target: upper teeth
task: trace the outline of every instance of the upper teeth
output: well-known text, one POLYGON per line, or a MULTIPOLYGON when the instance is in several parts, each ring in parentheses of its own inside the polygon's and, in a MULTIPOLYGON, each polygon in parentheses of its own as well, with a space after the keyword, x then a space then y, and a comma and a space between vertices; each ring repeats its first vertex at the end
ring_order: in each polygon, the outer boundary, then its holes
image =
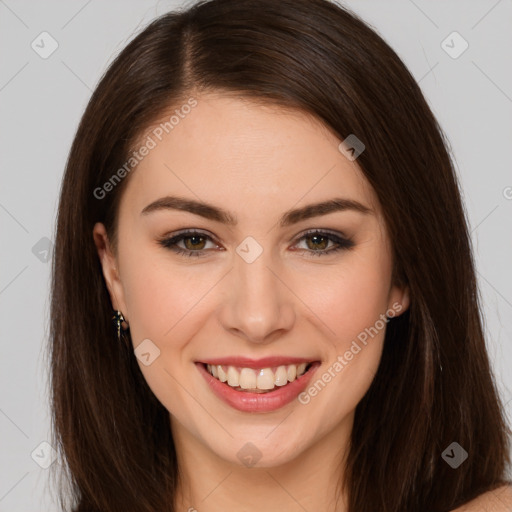
POLYGON ((206 365, 207 371, 216 378, 234 388, 267 390, 274 389, 275 386, 283 386, 289 382, 293 382, 297 378, 304 374, 308 363, 302 363, 297 365, 293 364, 285 366, 283 365, 276 368, 274 373, 271 368, 256 369, 248 368, 239 368, 232 366, 224 367, 220 365, 206 365))

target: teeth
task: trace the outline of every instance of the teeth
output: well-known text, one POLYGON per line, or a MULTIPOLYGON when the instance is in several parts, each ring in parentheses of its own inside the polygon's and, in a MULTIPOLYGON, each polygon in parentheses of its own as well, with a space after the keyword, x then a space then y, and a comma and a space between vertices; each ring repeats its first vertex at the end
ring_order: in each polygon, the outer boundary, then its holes
POLYGON ((221 382, 226 382, 227 380, 227 376, 224 370, 223 369, 221 365, 217 366, 218 378, 221 382))
POLYGON ((287 378, 287 374, 286 367, 284 366, 279 366, 276 371, 274 377, 276 386, 284 386, 288 382, 287 378))
POLYGON ((257 379, 257 388, 263 390, 268 390, 274 388, 274 374, 270 368, 260 369, 257 379))
POLYGON ((227 382, 229 386, 234 387, 238 387, 239 385, 240 376, 239 372, 233 367, 231 365, 228 369, 227 376, 227 382))
MULTIPOLYGON (((257 380, 256 373, 251 369, 247 368, 243 368, 240 373, 239 385, 243 389, 253 389, 257 387, 257 380)), ((232 368, 234 367, 229 367, 232 368)))
POLYGON ((271 390, 278 386, 283 386, 290 382, 292 382, 305 373, 307 365, 307 363, 302 363, 298 365, 293 364, 285 366, 283 365, 276 368, 274 373, 271 368, 254 369, 248 368, 224 367, 220 365, 207 365, 206 368, 209 373, 222 382, 226 382, 231 387, 246 390, 271 390))

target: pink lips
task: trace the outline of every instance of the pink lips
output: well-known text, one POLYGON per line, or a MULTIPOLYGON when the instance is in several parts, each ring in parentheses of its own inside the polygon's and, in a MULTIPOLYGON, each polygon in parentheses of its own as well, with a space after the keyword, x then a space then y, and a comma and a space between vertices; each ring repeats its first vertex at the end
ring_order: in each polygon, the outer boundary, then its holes
POLYGON ((294 400, 307 386, 316 370, 320 365, 319 361, 312 362, 312 359, 297 358, 271 357, 256 360, 240 357, 209 359, 202 362, 196 362, 196 366, 214 394, 219 398, 232 407, 243 412, 269 412, 274 411, 286 405, 294 400), (244 367, 256 369, 261 368, 270 368, 283 365, 307 363, 313 362, 308 371, 292 382, 265 393, 254 393, 243 391, 238 391, 214 377, 206 369, 206 364, 229 366, 244 367))

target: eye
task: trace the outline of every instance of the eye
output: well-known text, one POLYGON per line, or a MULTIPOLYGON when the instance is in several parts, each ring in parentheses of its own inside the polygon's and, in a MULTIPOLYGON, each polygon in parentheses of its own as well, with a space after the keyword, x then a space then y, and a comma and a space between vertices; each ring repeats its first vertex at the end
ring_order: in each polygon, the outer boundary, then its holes
POLYGON ((203 251, 205 248, 206 241, 213 241, 209 235, 198 231, 186 231, 169 238, 164 238, 157 241, 160 245, 173 251, 180 255, 192 257, 198 257, 204 255, 203 251), (184 243, 184 249, 177 244, 182 242, 184 243))
MULTIPOLYGON (((180 255, 191 257, 200 257, 205 256, 206 246, 207 242, 212 242, 216 247, 220 247, 213 240, 211 236, 199 231, 192 230, 180 233, 168 238, 164 238, 157 240, 160 245, 180 255), (177 245, 183 243, 183 246, 177 245)), ((307 249, 293 249, 305 252, 312 255, 319 256, 336 252, 343 249, 347 250, 351 248, 355 245, 351 240, 341 235, 319 230, 311 230, 297 239, 296 245, 303 240, 306 241, 307 249), (330 242, 335 247, 328 248, 330 242)))
POLYGON ((343 249, 346 250, 351 248, 355 245, 353 241, 341 235, 319 230, 311 230, 301 236, 298 240, 298 242, 305 240, 307 248, 306 251, 313 256, 318 256, 325 255, 329 253, 333 253, 343 249), (334 242, 334 247, 329 248, 329 242, 334 242))

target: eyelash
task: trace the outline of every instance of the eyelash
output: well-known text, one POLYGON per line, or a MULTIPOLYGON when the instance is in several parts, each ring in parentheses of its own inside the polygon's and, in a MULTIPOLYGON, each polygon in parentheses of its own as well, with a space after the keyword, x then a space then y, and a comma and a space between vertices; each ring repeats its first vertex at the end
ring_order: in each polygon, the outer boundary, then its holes
MULTIPOLYGON (((196 236, 201 237, 216 243, 209 235, 199 231, 192 230, 177 234, 172 237, 159 239, 158 243, 165 248, 169 249, 178 254, 187 257, 200 257, 204 256, 205 249, 194 251, 183 249, 176 246, 176 244, 184 239, 196 236)), ((320 256, 337 252, 341 250, 350 250, 355 244, 351 239, 342 237, 329 232, 318 230, 312 230, 305 233, 298 239, 296 243, 308 238, 315 236, 319 236, 333 241, 338 245, 333 249, 329 249, 316 251, 305 249, 299 249, 299 251, 311 252, 311 256, 320 256)))

